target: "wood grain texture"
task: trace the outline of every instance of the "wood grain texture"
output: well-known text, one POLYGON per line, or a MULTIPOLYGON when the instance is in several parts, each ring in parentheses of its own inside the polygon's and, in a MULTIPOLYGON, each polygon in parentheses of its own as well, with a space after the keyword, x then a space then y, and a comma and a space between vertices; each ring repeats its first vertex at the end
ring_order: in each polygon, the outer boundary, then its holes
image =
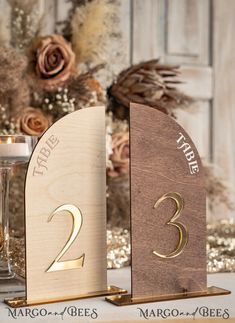
POLYGON ((139 63, 140 61, 147 60, 161 56, 162 56, 163 52, 164 35, 163 33, 164 29, 164 25, 162 23, 164 20, 164 0, 150 0, 146 1, 138 0, 133 0, 132 13, 133 20, 132 22, 133 26, 132 35, 133 39, 132 50, 132 63, 139 63))
POLYGON ((199 12, 199 6, 201 1, 195 0, 180 0, 176 2, 171 0, 168 0, 168 28, 169 32, 168 43, 167 42, 169 54, 178 55, 182 54, 186 54, 189 56, 198 56, 200 53, 200 26, 198 14, 199 12), (185 19, 181 19, 182 16, 185 19), (174 37, 177 35, 179 37, 174 37))
POLYGON ((210 11, 209 0, 150 0, 146 1, 138 0, 133 0, 132 17, 133 15, 133 62, 136 63, 140 61, 158 57, 161 57, 163 61, 175 64, 181 64, 200 65, 207 66, 209 62, 210 38, 209 25, 210 27, 210 11))
POLYGON ((180 0, 176 1, 172 0, 166 0, 166 22, 167 26, 166 31, 167 36, 166 43, 166 52, 169 61, 176 63, 199 64, 207 65, 209 62, 209 44, 210 46, 209 37, 209 0, 180 0))
POLYGON ((197 102, 188 110, 194 112, 182 111, 177 111, 178 122, 191 134, 197 146, 202 157, 211 161, 212 142, 211 129, 212 120, 211 119, 212 112, 211 101, 213 97, 213 70, 210 64, 210 40, 211 34, 209 28, 211 21, 210 6, 208 0, 181 0, 177 1, 171 0, 154 0, 148 1, 134 0, 132 9, 133 25, 133 59, 134 63, 148 59, 160 57, 162 62, 172 64, 181 64, 179 79, 184 82, 176 86, 179 90, 193 98, 197 102))
POLYGON ((191 111, 180 109, 176 111, 177 120, 180 124, 190 136, 195 144, 198 150, 200 156, 204 161, 210 162, 211 158, 210 125, 211 122, 210 117, 210 106, 209 102, 205 101, 195 101, 189 109, 191 111))
POLYGON ((53 298, 69 297, 107 289, 106 276, 106 186, 105 180, 106 176, 105 161, 105 107, 92 107, 72 113, 56 122, 43 136, 34 150, 28 169, 25 192, 26 196, 26 266, 27 288, 27 299, 31 301, 44 300, 49 300, 53 298), (83 223, 79 235, 61 260, 68 260, 79 258, 84 252, 85 256, 84 266, 82 268, 53 272, 45 272, 62 249, 68 239, 72 229, 72 218, 66 211, 56 215, 48 224, 48 218, 56 208, 64 204, 73 204, 81 210, 83 217, 83 223), (52 138, 56 139, 56 143, 47 158, 45 148, 48 149, 48 142, 52 138), (38 164, 42 157, 45 161, 40 168, 38 164))
POLYGON ((213 77, 212 68, 208 66, 208 67, 202 66, 204 67, 195 66, 183 65, 180 69, 180 74, 179 78, 182 83, 177 86, 178 89, 184 93, 190 96, 196 100, 204 100, 202 101, 211 100, 213 97, 213 77))
POLYGON ((206 195, 204 185, 204 176, 200 158, 192 141, 182 127, 166 115, 149 107, 131 103, 130 114, 131 166, 131 219, 132 241, 132 297, 152 296, 182 292, 186 290, 189 292, 205 290, 207 285, 206 280, 206 195), (176 207, 172 200, 165 201, 156 209, 152 208, 156 201, 164 194, 170 192, 178 192, 183 197, 185 206, 179 219, 189 230, 189 241, 182 254, 172 259, 163 259, 154 255, 153 250, 166 254, 174 250, 179 239, 179 233, 177 229, 166 224, 172 217, 176 207), (183 134, 192 148, 199 166, 199 173, 190 174, 188 164, 183 151, 177 148, 177 141, 179 133, 183 134))
POLYGON ((127 67, 131 64, 132 41, 131 28, 131 0, 120 1, 120 7, 119 14, 120 24, 119 22, 120 29, 123 45, 122 51, 123 59, 122 63, 119 67, 119 71, 121 72, 121 70, 127 67))

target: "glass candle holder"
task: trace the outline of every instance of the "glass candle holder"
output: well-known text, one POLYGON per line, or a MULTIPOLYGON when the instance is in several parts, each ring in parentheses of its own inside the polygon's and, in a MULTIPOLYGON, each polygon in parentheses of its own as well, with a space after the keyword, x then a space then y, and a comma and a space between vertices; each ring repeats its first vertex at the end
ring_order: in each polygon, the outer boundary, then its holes
POLYGON ((12 169, 16 165, 23 164, 28 162, 32 153, 34 147, 37 141, 37 137, 28 136, 20 135, 5 135, 0 137, 0 179, 1 193, 0 224, 0 236, 1 240, 0 249, 0 286, 3 286, 0 291, 3 292, 14 292, 14 288, 12 282, 14 279, 14 283, 17 287, 16 290, 19 291, 20 290, 19 285, 22 285, 22 291, 23 289, 22 279, 21 281, 16 275, 13 270, 9 255, 9 185, 12 169))

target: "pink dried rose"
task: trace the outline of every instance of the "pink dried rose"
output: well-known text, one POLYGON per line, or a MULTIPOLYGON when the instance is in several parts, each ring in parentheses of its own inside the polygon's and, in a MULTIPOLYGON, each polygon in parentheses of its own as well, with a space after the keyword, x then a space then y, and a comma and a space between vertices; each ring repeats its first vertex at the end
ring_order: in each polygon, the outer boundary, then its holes
POLYGON ((111 177, 116 177, 128 174, 129 172, 129 133, 125 132, 121 133, 117 133, 113 134, 112 139, 112 148, 113 152, 110 158, 111 161, 113 166, 112 169, 108 169, 108 175, 111 177))
POLYGON ((74 74, 75 70, 75 55, 71 48, 71 44, 66 41, 61 35, 53 35, 40 38, 33 46, 32 49, 34 59, 34 63, 37 66, 34 66, 36 75, 41 79, 41 83, 45 90, 51 90, 56 87, 61 86, 74 74))
POLYGON ((36 136, 41 136, 49 127, 52 123, 51 117, 47 116, 39 109, 29 107, 22 110, 18 118, 18 121, 20 129, 24 134, 36 136))

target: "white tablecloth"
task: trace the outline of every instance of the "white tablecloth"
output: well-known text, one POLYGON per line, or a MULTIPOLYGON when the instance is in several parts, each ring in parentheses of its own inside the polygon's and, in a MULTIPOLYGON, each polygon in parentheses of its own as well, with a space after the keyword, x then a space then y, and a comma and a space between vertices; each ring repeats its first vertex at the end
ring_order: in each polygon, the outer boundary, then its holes
MULTIPOLYGON (((105 301, 104 297, 57 303, 38 306, 28 308, 18 309, 10 315, 10 310, 2 301, 4 297, 2 293, 0 296, 1 300, 0 305, 0 323, 19 322, 44 322, 48 323, 57 322, 81 322, 85 323, 96 322, 111 322, 115 321, 124 322, 147 321, 144 317, 140 315, 141 311, 150 313, 149 321, 152 322, 161 318, 156 316, 160 309, 167 314, 172 312, 174 316, 178 313, 183 313, 173 319, 179 319, 179 322, 198 322, 202 317, 197 312, 195 321, 193 321, 193 317, 189 316, 185 316, 187 312, 192 314, 198 308, 204 307, 204 311, 210 310, 213 316, 216 310, 220 314, 228 311, 230 317, 227 321, 221 318, 218 320, 212 317, 212 322, 235 322, 235 274, 225 273, 223 274, 214 274, 208 275, 208 286, 212 285, 231 290, 233 294, 225 296, 208 297, 164 302, 152 303, 120 307, 115 306, 105 301), (80 310, 80 315, 85 313, 85 309, 89 309, 87 313, 88 315, 94 310, 98 315, 97 319, 89 316, 71 316, 66 312, 70 308, 70 313, 80 310), (47 316, 37 316, 33 319, 25 309, 36 309, 35 314, 41 310, 43 315, 47 312, 47 316), (59 315, 67 307, 64 316, 59 315), (17 321, 11 316, 16 315, 17 321)), ((130 268, 115 270, 108 270, 108 280, 109 284, 124 288, 130 291, 130 268)), ((170 316, 166 321, 174 318, 170 316)))

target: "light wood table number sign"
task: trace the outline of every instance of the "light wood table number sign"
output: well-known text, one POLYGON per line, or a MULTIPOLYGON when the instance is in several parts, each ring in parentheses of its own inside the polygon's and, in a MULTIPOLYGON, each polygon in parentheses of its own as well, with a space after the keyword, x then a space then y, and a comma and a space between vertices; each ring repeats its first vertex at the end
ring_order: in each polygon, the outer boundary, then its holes
POLYGON ((25 190, 25 217, 26 239, 26 297, 5 300, 8 305, 14 307, 45 303, 125 292, 115 286, 107 287, 106 232, 106 190, 105 111, 105 107, 93 107, 74 112, 62 118, 47 130, 38 143, 32 155, 27 172, 25 190))
POLYGON ((110 296, 105 299, 117 305, 127 305, 184 298, 228 294, 229 291, 215 287, 207 287, 206 258, 206 196, 203 169, 199 155, 190 137, 180 125, 170 117, 159 111, 150 107, 137 104, 131 104, 130 111, 130 140, 131 152, 130 156, 131 198, 131 229, 132 251, 132 290, 131 295, 110 296))

